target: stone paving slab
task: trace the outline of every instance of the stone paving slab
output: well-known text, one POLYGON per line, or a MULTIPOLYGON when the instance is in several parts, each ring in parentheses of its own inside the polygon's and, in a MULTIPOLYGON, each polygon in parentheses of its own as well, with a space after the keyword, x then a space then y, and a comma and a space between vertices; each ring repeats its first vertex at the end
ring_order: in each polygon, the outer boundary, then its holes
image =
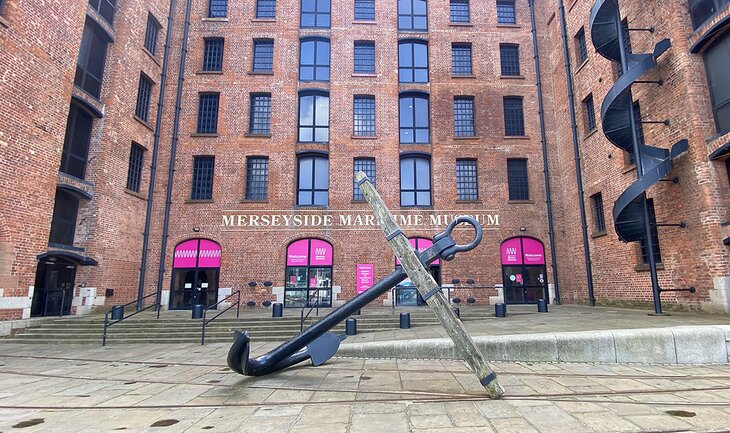
MULTIPOLYGON (((485 398, 476 378, 461 361, 447 360, 371 359, 334 358, 320 367, 296 366, 265 377, 244 377, 228 371, 225 362, 228 344, 194 345, 141 345, 101 348, 93 346, 31 346, 19 344, 0 345, 0 432, 245 432, 383 433, 388 432, 464 433, 489 432, 718 432, 730 430, 730 364, 687 365, 519 362, 496 362, 492 364, 506 390, 505 398, 496 402, 485 398)), ((276 346, 272 344, 256 344, 252 351, 255 356, 276 346)))

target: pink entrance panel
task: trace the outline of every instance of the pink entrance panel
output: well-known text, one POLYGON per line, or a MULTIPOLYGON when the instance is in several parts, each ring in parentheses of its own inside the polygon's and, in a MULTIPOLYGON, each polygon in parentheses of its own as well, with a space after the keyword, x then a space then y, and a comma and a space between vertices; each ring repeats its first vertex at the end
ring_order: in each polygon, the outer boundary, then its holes
MULTIPOLYGON (((409 238, 409 243, 413 249, 420 253, 431 247, 433 244, 433 240, 426 238, 409 238)), ((438 259, 431 263, 432 266, 439 265, 440 263, 438 259)), ((396 258, 396 265, 400 265, 400 261, 396 258)))
POLYGON ((195 268, 196 266, 198 250, 198 239, 193 239, 181 243, 175 248, 173 264, 173 268, 195 268))
POLYGON ((287 257, 286 266, 307 266, 309 261, 308 250, 308 239, 302 239, 291 243, 287 249, 287 257))
POLYGON ((317 239, 311 239, 311 242, 309 254, 309 266, 332 266, 333 260, 333 250, 331 245, 325 241, 317 239))
POLYGON ((528 238, 523 238, 522 240, 524 263, 526 265, 544 265, 545 263, 544 247, 540 242, 534 239, 528 238))
POLYGON ((203 268, 219 268, 221 259, 221 246, 215 242, 201 238, 200 245, 198 267, 203 268))
POLYGON ((514 238, 506 240, 502 243, 501 248, 501 259, 502 265, 519 265, 523 264, 522 253, 522 248, 520 238, 514 238))

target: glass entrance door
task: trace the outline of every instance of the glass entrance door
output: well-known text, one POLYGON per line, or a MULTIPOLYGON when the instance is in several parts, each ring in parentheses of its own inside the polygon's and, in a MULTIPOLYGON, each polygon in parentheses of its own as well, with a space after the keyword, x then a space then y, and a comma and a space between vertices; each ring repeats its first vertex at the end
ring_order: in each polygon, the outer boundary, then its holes
POLYGON ((548 299, 544 246, 539 240, 527 237, 516 237, 504 241, 501 246, 501 251, 504 297, 504 301, 509 304, 536 304, 539 299, 548 299))
POLYGON ((39 263, 36 274, 36 278, 34 294, 31 307, 31 316, 52 316, 67 315, 71 313, 75 280, 76 265, 69 261, 61 259, 49 260, 39 263))
POLYGON ((219 279, 221 250, 219 245, 212 241, 204 239, 192 239, 181 243, 175 248, 174 265, 170 297, 170 309, 189 309, 198 304, 208 307, 217 303, 219 279))

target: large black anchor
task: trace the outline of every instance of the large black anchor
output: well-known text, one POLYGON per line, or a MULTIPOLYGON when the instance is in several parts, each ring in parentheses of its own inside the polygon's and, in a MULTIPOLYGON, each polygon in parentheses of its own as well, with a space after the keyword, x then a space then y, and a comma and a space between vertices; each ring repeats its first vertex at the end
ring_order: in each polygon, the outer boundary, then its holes
MULTIPOLYGON (((350 300, 298 335, 265 354, 253 359, 249 358, 250 342, 248 332, 235 331, 233 344, 228 352, 227 363, 230 368, 240 374, 248 376, 262 376, 291 366, 310 359, 314 366, 322 365, 337 352, 341 341, 346 337, 328 331, 354 313, 382 295, 408 277, 406 272, 399 268, 382 279, 369 289, 350 300)), ((482 227, 473 217, 459 216, 448 225, 445 231, 435 236, 431 247, 417 255, 424 267, 437 259, 452 260, 458 252, 465 252, 473 249, 479 244, 483 236, 482 227), (466 245, 458 245, 451 236, 453 229, 462 222, 471 225, 475 232, 474 238, 466 245)))

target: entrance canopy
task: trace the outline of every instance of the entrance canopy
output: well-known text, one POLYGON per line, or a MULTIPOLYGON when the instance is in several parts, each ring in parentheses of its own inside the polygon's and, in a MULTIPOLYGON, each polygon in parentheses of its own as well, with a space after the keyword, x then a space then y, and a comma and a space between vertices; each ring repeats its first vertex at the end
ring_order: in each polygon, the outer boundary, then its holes
POLYGON ((68 260, 81 266, 97 266, 98 262, 92 258, 84 256, 68 251, 49 251, 44 253, 37 255, 37 260, 40 261, 54 257, 62 258, 68 260))

